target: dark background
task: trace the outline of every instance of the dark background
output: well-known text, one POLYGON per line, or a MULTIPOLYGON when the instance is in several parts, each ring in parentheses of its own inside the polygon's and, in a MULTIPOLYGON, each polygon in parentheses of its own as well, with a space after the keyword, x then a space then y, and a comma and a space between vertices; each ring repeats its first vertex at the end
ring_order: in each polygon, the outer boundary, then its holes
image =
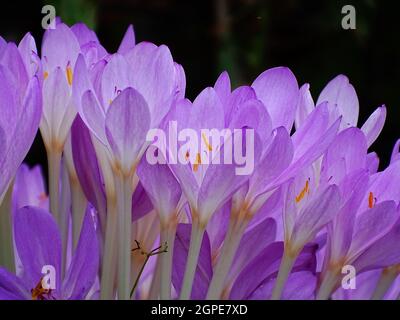
MULTIPOLYGON (((400 135, 399 125, 400 87, 400 11, 396 1, 361 0, 357 1, 285 0, 276 1, 238 0, 192 1, 162 0, 103 0, 99 1, 80 0, 43 1, 3 1, 0 15, 0 33, 7 41, 19 41, 28 30, 37 40, 39 48, 43 31, 41 27, 41 7, 46 4, 55 4, 57 14, 69 25, 81 20, 95 29, 101 42, 110 53, 116 50, 129 23, 134 25, 137 42, 145 40, 169 46, 176 61, 182 64, 186 72, 187 82, 187 95, 191 100, 205 87, 213 84, 221 71, 228 70, 235 86, 252 82, 265 69, 275 66, 282 65, 290 67, 297 77, 299 84, 309 81, 314 100, 327 82, 340 73, 347 75, 357 91, 360 102, 359 128, 378 105, 387 104, 388 115, 385 127, 380 137, 372 147, 381 158, 381 169, 388 164, 393 145, 400 135), (356 7, 357 30, 342 30, 341 25, 342 16, 341 9, 346 3, 356 7)), ((27 158, 28 164, 46 163, 45 153, 40 137, 37 138, 27 158)))

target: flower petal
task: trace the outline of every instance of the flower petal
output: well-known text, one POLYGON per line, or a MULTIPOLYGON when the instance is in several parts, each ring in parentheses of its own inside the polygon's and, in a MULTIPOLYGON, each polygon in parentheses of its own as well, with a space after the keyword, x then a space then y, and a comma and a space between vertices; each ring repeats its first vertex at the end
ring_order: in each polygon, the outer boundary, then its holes
POLYGON ((77 116, 72 126, 71 131, 72 153, 75 169, 81 186, 86 198, 96 209, 100 216, 99 218, 102 230, 105 230, 105 221, 106 217, 102 215, 106 212, 106 200, 104 187, 101 174, 94 147, 91 138, 90 133, 80 117, 81 116, 77 116))
POLYGON ((70 299, 84 299, 93 285, 97 276, 100 256, 98 241, 96 233, 93 219, 91 215, 90 208, 86 212, 81 231, 79 241, 63 284, 63 297, 70 299))
MULTIPOLYGON (((187 258, 189 247, 191 232, 191 225, 187 224, 179 224, 177 230, 174 248, 172 279, 173 284, 178 294, 181 290, 182 284, 187 258)), ((207 233, 204 233, 195 276, 192 288, 191 299, 204 299, 206 295, 212 276, 212 270, 211 257, 210 242, 207 233)))
POLYGON ((134 30, 132 25, 129 25, 126 31, 118 49, 118 53, 123 54, 127 53, 130 50, 135 46, 135 37, 134 30))
POLYGON ((284 126, 290 132, 294 121, 297 103, 298 103, 299 91, 297 81, 293 73, 288 68, 282 67, 278 67, 267 70, 260 74, 257 79, 253 82, 252 86, 255 90, 258 98, 263 102, 269 113, 272 120, 273 128, 276 128, 280 126, 284 126))
POLYGON ((385 122, 386 116, 386 107, 383 105, 374 111, 366 121, 361 128, 361 129, 365 135, 367 140, 368 147, 370 147, 373 143, 378 137, 382 130, 385 122))
POLYGON ((349 79, 343 75, 339 75, 328 83, 321 93, 317 101, 316 105, 318 105, 326 100, 329 104, 336 105, 339 112, 339 114, 343 116, 343 120, 341 124, 341 129, 346 128, 352 126, 357 126, 358 117, 359 113, 359 104, 357 95, 353 86, 349 83, 349 79))
POLYGON ((181 189, 179 184, 167 164, 149 164, 146 158, 144 156, 138 167, 137 174, 153 205, 157 212, 160 216, 161 220, 165 219, 167 220, 161 222, 168 222, 168 220, 172 215, 176 214, 176 208, 181 196, 181 189))
POLYGON ((120 161, 124 169, 130 169, 134 162, 138 160, 139 154, 144 144, 147 133, 150 127, 150 115, 147 103, 139 92, 132 88, 127 88, 114 100, 107 112, 106 117, 106 133, 109 144, 116 158, 120 161))
POLYGON ((5 268, 0 268, 0 300, 27 300, 31 299, 31 296, 29 290, 25 285, 22 280, 9 272, 5 268))
POLYGON ((42 271, 43 267, 49 265, 54 267, 56 280, 56 291, 60 291, 61 283, 61 254, 62 248, 60 234, 58 228, 54 219, 48 211, 38 208, 29 206, 19 209, 14 216, 14 227, 15 243, 23 268, 23 278, 28 288, 35 288, 43 276, 42 271))
MULTIPOLYGON (((318 232, 322 228, 333 219, 333 218, 338 212, 340 204, 340 193, 338 187, 335 185, 331 185, 323 192, 312 200, 310 202, 297 216, 295 222, 291 236, 290 241, 293 245, 300 248, 315 237, 318 232)), ((288 201, 295 201, 295 199, 288 199, 288 201)))
POLYGON ((298 104, 296 110, 296 114, 295 121, 296 129, 300 128, 303 123, 304 123, 308 116, 313 111, 314 107, 314 102, 309 89, 310 85, 307 83, 300 88, 299 95, 299 99, 298 104))

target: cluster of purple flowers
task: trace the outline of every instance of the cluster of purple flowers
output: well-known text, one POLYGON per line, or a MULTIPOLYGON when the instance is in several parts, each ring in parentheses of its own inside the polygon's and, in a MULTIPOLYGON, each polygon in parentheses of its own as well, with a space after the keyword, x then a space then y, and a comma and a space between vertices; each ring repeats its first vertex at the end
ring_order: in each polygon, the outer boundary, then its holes
POLYGON ((192 103, 185 96, 186 79, 183 67, 174 61, 168 47, 147 42, 135 43, 133 28, 129 27, 116 53, 109 54, 100 43, 95 33, 80 23, 70 27, 58 21, 55 29, 45 30, 40 56, 33 37, 28 33, 18 45, 0 40, 0 299, 369 299, 398 299, 400 292, 400 187, 400 141, 395 145, 389 166, 378 172, 379 158, 368 149, 379 136, 386 118, 386 106, 379 107, 361 127, 357 127, 359 108, 356 92, 345 76, 339 75, 327 84, 315 104, 307 83, 299 88, 296 78, 288 68, 280 67, 267 70, 258 76, 251 85, 232 89, 228 73, 223 72, 214 85, 203 90, 192 103), (180 130, 187 128, 195 130, 210 152, 229 153, 225 145, 202 136, 201 129, 252 129, 254 133, 253 150, 254 170, 248 175, 237 175, 235 163, 203 163, 201 154, 187 149, 188 163, 149 163, 146 154, 149 150, 159 158, 165 155, 146 139, 148 132, 155 128, 166 129, 172 120, 180 130), (44 142, 48 161, 48 189, 40 167, 30 168, 22 163, 39 129, 44 142))

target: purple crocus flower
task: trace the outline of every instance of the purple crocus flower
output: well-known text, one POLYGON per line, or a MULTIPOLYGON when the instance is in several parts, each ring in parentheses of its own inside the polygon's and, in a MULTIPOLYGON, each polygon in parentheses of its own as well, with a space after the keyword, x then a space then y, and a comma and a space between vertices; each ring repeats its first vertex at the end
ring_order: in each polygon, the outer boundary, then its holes
POLYGON ((0 107, 2 116, 0 118, 0 144, 2 152, 0 158, 0 171, 2 174, 0 181, 0 203, 3 198, 5 193, 19 166, 26 155, 32 143, 37 132, 42 111, 42 101, 40 91, 40 85, 35 73, 39 67, 35 58, 34 40, 28 33, 18 47, 13 43, 0 42, 0 81, 1 85, 0 96, 0 107))
POLYGON ((95 280, 98 271, 99 251, 93 220, 89 212, 86 215, 78 245, 70 265, 64 276, 62 275, 61 260, 62 253, 60 232, 54 219, 48 211, 35 207, 25 207, 18 210, 15 215, 15 222, 14 227, 16 247, 20 258, 23 269, 21 274, 17 276, 0 267, 0 299, 9 299, 47 300, 56 299, 85 299, 95 280), (47 289, 42 281, 45 275, 43 267, 51 267, 50 272, 54 272, 53 276, 55 281, 53 289, 47 289))

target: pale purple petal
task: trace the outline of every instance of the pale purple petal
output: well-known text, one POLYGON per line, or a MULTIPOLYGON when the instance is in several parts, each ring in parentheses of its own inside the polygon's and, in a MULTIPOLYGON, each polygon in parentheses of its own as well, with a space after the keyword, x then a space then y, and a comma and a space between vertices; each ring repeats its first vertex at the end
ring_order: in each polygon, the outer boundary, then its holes
POLYGON ((341 129, 346 128, 352 126, 357 126, 358 117, 359 113, 359 104, 357 95, 353 86, 349 83, 349 79, 343 75, 339 75, 328 83, 326 87, 322 91, 317 101, 316 106, 325 101, 329 102, 329 104, 336 105, 339 112, 339 114, 343 116, 343 120, 341 124, 341 129))
POLYGON ((127 53, 130 50, 135 46, 135 37, 134 30, 132 25, 129 25, 126 31, 118 49, 118 53, 123 54, 127 53))
POLYGON ((278 67, 267 70, 260 74, 257 79, 253 82, 252 86, 255 90, 258 98, 263 102, 269 113, 272 120, 273 128, 284 126, 289 132, 291 129, 294 121, 296 109, 299 97, 299 90, 297 81, 294 75, 288 68, 282 67, 278 67))
MULTIPOLYGON (((212 270, 211 257, 210 242, 207 233, 205 233, 202 242, 195 276, 191 294, 191 299, 204 299, 207 293, 208 288, 213 274, 212 270)), ((191 225, 187 224, 179 224, 177 230, 174 248, 172 281, 175 288, 178 293, 181 291, 182 284, 187 258, 191 234, 191 225)))
POLYGON ((386 107, 383 105, 374 111, 366 121, 361 128, 366 137, 366 138, 368 146, 369 148, 378 137, 382 130, 385 122, 386 116, 386 107))
POLYGON ((60 291, 61 281, 61 254, 62 248, 60 234, 58 228, 54 219, 48 211, 34 207, 25 207, 18 210, 14 217, 14 225, 15 243, 23 268, 23 277, 24 281, 29 288, 35 288, 43 276, 42 269, 45 266, 50 265, 54 267, 56 272, 56 291, 60 291))
POLYGON ((115 99, 106 114, 106 132, 107 138, 114 155, 121 163, 124 170, 130 168, 138 159, 140 150, 143 146, 148 131, 150 127, 150 115, 147 103, 139 92, 132 88, 127 88, 115 99))
POLYGON ((72 261, 63 283, 63 297, 69 299, 84 299, 93 285, 97 276, 99 263, 99 247, 93 219, 90 210, 87 210, 85 216, 82 227, 78 244, 72 259, 72 261))
POLYGON ((144 156, 137 169, 137 174, 154 207, 162 219, 167 219, 176 213, 177 205, 181 196, 181 189, 179 184, 167 164, 149 164, 146 158, 144 156))
POLYGON ((23 281, 19 278, 5 269, 0 267, 0 300, 27 300, 31 299, 30 289, 26 287, 23 281))
POLYGON ((304 123, 309 114, 313 111, 314 107, 314 102, 309 89, 310 85, 307 83, 300 88, 299 95, 299 99, 298 104, 296 110, 295 124, 297 130, 304 123))

